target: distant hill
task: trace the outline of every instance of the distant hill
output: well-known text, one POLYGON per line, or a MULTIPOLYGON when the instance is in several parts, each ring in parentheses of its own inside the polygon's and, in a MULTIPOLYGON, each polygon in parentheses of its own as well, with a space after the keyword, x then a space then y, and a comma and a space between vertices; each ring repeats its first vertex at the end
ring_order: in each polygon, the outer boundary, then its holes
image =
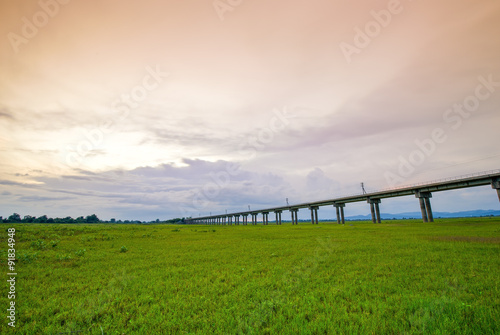
MULTIPOLYGON (((471 210, 473 211, 449 212, 433 212, 434 218, 449 218, 470 217, 493 216, 500 216, 500 210, 471 210)), ((390 213, 381 213, 381 219, 397 219, 422 218, 421 213, 419 212, 407 212, 405 213, 392 214, 390 213)), ((346 216, 346 220, 371 220, 371 214, 366 215, 346 216)))

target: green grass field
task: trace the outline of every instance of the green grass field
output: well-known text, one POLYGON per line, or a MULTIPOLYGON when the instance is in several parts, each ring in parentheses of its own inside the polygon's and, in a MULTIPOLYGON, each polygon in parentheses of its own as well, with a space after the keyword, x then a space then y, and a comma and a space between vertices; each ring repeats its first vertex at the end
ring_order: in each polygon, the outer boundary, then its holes
POLYGON ((434 224, 415 221, 386 221, 381 224, 348 221, 345 226, 330 223, 269 226, 77 225, 2 224, 0 269, 7 279, 7 228, 16 227, 17 278, 16 291, 16 329, 7 326, 8 283, 4 281, 0 304, 4 314, 0 327, 1 334, 174 334, 500 334, 500 218, 437 220, 434 224))

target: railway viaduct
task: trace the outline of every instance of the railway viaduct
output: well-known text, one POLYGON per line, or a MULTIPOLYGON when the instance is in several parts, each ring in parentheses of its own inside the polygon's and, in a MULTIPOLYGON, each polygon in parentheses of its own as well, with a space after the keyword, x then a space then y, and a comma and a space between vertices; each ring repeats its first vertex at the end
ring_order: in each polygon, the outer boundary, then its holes
POLYGON ((434 220, 430 201, 433 193, 449 190, 491 185, 496 191, 500 202, 500 170, 495 170, 481 173, 442 180, 435 182, 425 183, 368 193, 314 202, 283 206, 258 210, 252 210, 228 214, 207 216, 185 220, 189 224, 232 225, 247 225, 251 215, 251 224, 256 225, 258 221, 258 216, 261 215, 263 225, 269 225, 269 213, 275 213, 275 222, 278 226, 282 224, 282 212, 289 211, 291 215, 291 221, 294 225, 298 224, 298 211, 301 209, 309 209, 311 214, 311 224, 318 224, 318 208, 325 206, 334 206, 336 209, 337 223, 341 224, 345 224, 344 209, 348 203, 359 202, 366 202, 369 204, 373 223, 381 223, 380 206, 382 199, 412 195, 415 195, 419 202, 423 220, 423 222, 433 222, 434 220))

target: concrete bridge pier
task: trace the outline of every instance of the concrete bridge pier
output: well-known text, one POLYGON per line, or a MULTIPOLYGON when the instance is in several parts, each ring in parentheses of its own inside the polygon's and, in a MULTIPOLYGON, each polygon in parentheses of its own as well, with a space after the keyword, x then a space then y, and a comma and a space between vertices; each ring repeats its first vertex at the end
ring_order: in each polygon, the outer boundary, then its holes
POLYGON ((311 213, 311 220, 312 224, 318 224, 318 206, 311 206, 310 208, 309 206, 311 213))
POLYGON ((242 217, 243 225, 247 225, 248 223, 248 214, 243 214, 242 217))
POLYGON ((298 209, 290 209, 291 213, 292 221, 292 225, 297 225, 298 223, 298 209))
POLYGON ((252 213, 251 216, 252 214, 252 225, 256 225, 257 223, 257 214, 252 213))
POLYGON ((496 178, 492 180, 492 188, 495 189, 496 189, 499 200, 500 202, 500 178, 496 178))
POLYGON ((379 205, 381 202, 381 200, 379 199, 368 199, 367 201, 370 205, 372 220, 373 223, 381 223, 380 210, 379 205))
POLYGON ((232 225, 232 216, 228 216, 228 224, 231 225, 232 225))
POLYGON ((340 224, 345 224, 344 211, 345 204, 343 203, 335 203, 334 206, 336 209, 337 223, 340 224))
POLYGON ((281 225, 281 217, 282 211, 280 210, 276 210, 275 212, 274 210, 276 217, 276 223, 277 225, 281 225))
POLYGON ((239 219, 240 215, 235 215, 235 225, 239 225, 239 219))
POLYGON ((426 192, 416 191, 415 194, 416 197, 419 198, 420 205, 423 221, 424 222, 434 222, 431 205, 430 203, 430 199, 432 196, 431 192, 426 192))
POLYGON ((268 218, 269 212, 262 212, 263 218, 263 225, 268 225, 268 218))

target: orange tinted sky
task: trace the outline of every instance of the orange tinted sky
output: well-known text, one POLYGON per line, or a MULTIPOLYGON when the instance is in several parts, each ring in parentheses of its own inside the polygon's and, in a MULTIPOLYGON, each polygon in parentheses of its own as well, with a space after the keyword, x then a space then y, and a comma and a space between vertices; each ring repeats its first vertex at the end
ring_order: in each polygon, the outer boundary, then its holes
MULTIPOLYGON (((468 173, 500 168, 499 102, 500 60, 500 3, 496 1, 322 1, 242 1, 236 6, 209 1, 70 1, 66 4, 50 1, 1 1, 0 100, 0 215, 9 215, 14 209, 22 214, 83 215, 93 211, 103 217, 161 218, 234 208, 280 204, 286 196, 297 202, 357 192, 362 180, 372 189, 388 188, 396 175, 399 185, 468 173), (192 201, 228 163, 238 164, 240 171, 218 194, 204 197, 203 206, 192 201), (442 141, 406 174, 402 174, 401 159, 409 161, 420 143, 426 143, 435 129, 443 130, 442 141), (480 78, 494 83, 478 89, 486 98, 471 112, 446 112, 456 104, 464 104, 482 84, 480 78), (147 90, 144 100, 134 102, 126 113, 116 104, 126 95, 140 93, 144 80, 155 89, 147 90), (153 70, 168 74, 157 83, 149 77, 153 70), (346 57, 346 44, 358 50, 346 57), (112 124, 112 129, 104 133, 102 123, 112 124), (365 38, 357 36, 359 30, 372 35, 365 38)), ((499 207, 491 190, 483 189, 442 197, 442 210, 462 209, 455 204, 475 193, 472 209, 499 207)), ((413 209, 412 201, 408 206, 387 204, 386 213, 413 209)))

